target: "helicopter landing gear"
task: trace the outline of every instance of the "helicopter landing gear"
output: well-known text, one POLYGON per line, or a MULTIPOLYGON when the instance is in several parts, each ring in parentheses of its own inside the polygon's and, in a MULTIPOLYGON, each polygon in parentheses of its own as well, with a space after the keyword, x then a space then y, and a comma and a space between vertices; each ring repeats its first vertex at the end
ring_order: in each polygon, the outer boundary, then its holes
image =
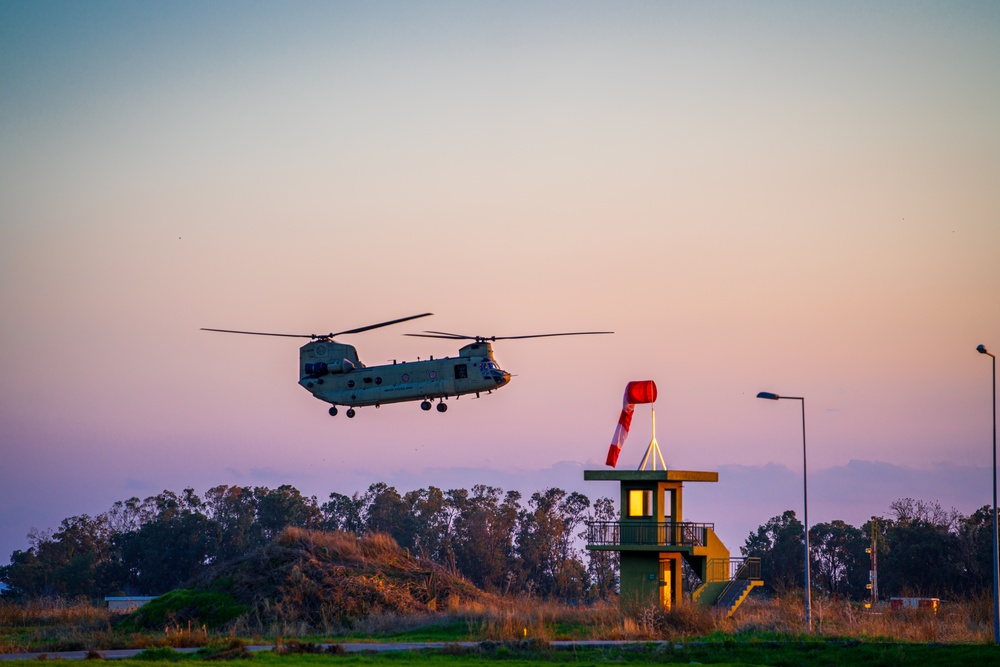
POLYGON ((349 408, 346 412, 346 416, 349 418, 354 418, 356 414, 356 412, 353 408, 349 408))
POLYGON ((442 402, 438 403, 436 407, 438 412, 442 413, 446 412, 448 408, 447 404, 442 401, 442 402))
POLYGON ((429 411, 433 405, 429 402, 431 401, 424 400, 420 405, 421 409, 425 411, 429 411))
POLYGON ((330 416, 336 416, 338 413, 337 407, 333 406, 328 411, 330 416))

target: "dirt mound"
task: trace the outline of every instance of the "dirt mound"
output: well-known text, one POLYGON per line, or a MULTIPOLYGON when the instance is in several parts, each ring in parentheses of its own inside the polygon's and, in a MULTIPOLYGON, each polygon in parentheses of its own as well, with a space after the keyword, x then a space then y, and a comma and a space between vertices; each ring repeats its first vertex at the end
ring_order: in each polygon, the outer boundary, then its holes
POLYGON ((350 625, 352 621, 379 613, 405 614, 441 610, 471 601, 486 601, 488 595, 434 563, 413 558, 388 535, 377 534, 359 538, 350 533, 312 531, 288 528, 264 548, 239 560, 221 566, 196 586, 229 593, 240 603, 251 607, 256 618, 263 623, 303 623, 312 627, 350 625))

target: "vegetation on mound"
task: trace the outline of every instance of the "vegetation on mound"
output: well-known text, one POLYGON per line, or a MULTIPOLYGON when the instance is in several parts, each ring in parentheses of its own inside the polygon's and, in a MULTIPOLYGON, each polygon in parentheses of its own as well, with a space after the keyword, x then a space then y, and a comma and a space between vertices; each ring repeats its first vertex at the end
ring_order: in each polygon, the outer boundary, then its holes
POLYGON ((177 589, 155 599, 149 602, 121 621, 118 625, 119 629, 126 632, 142 630, 160 630, 172 626, 202 626, 213 629, 219 628, 233 621, 248 611, 249 607, 240 604, 228 593, 217 591, 177 589))
POLYGON ((263 549, 219 567, 197 582, 195 587, 201 591, 223 593, 250 610, 247 619, 260 628, 276 625, 316 628, 329 628, 337 625, 350 627, 356 620, 379 614, 416 614, 457 607, 463 603, 487 601, 489 596, 437 564, 413 558, 386 534, 373 534, 358 538, 353 533, 313 531, 288 527, 263 549))

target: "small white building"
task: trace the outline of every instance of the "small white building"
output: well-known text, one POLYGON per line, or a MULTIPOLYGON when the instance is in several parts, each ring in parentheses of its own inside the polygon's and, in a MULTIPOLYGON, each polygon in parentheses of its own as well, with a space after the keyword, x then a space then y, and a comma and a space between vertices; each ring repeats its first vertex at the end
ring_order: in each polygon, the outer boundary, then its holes
POLYGON ((110 611, 118 613, 129 613, 136 610, 158 596, 121 596, 119 597, 105 597, 104 600, 108 603, 108 607, 110 611))

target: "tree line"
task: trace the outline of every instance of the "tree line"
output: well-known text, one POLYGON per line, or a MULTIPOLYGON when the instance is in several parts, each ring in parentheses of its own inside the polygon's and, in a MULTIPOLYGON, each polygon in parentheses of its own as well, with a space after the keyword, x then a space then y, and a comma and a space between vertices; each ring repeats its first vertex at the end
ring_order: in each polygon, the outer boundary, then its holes
MULTIPOLYGON (((115 502, 109 511, 93 517, 85 514, 64 519, 56 530, 28 533, 29 549, 13 551, 10 564, 0 568, 0 580, 8 586, 3 596, 28 598, 47 596, 100 598, 112 594, 162 594, 202 575, 213 566, 236 559, 265 545, 286 527, 388 534, 413 555, 439 563, 484 590, 501 595, 531 595, 575 603, 615 597, 618 585, 617 552, 583 550, 581 543, 587 521, 613 521, 619 518, 614 502, 605 496, 593 502, 583 494, 550 488, 523 498, 521 493, 484 485, 444 491, 432 486, 400 494, 394 487, 375 482, 362 494, 331 493, 324 503, 286 484, 277 488, 219 485, 198 496, 193 489, 115 502)), ((810 526, 811 583, 816 593, 856 600, 867 599, 872 547, 877 552, 879 596, 967 597, 989 590, 992 585, 992 511, 987 505, 968 516, 908 497, 890 504, 890 517, 874 517, 858 528, 840 520, 810 526)), ((804 530, 794 511, 789 510, 751 531, 740 553, 761 558, 765 591, 778 592, 802 588, 804 581, 804 530)), ((689 570, 688 582, 698 583, 689 570)))
MULTIPOLYGON (((871 595, 869 574, 873 563, 870 550, 874 549, 877 567, 877 586, 880 599, 899 596, 916 597, 966 598, 991 590, 993 584, 992 509, 988 504, 967 517, 953 509, 945 511, 938 503, 904 498, 890 503, 890 517, 873 517, 858 528, 840 520, 812 525, 809 530, 811 586, 815 592, 857 600, 867 599, 871 595)), ((741 551, 743 555, 760 557, 765 590, 780 592, 802 588, 804 584, 804 527, 792 510, 771 519, 749 535, 741 551)))
POLYGON ((115 594, 158 595, 173 589, 216 566, 261 548, 287 527, 354 532, 358 535, 385 532, 413 555, 442 564, 482 589, 502 595, 532 595, 571 602, 611 597, 617 589, 617 561, 614 554, 583 551, 578 540, 587 520, 615 520, 614 501, 603 497, 592 503, 585 495, 552 487, 523 499, 519 492, 483 485, 445 491, 432 486, 403 493, 383 483, 374 483, 363 493, 349 496, 334 492, 322 503, 287 484, 277 488, 219 485, 199 497, 191 487, 178 494, 168 490, 142 500, 137 497, 115 502, 109 511, 96 516, 82 515, 65 518, 56 530, 28 533, 29 549, 14 551, 7 566, 0 567, 0 580, 8 585, 5 596, 25 598, 48 596, 99 598, 115 594))

